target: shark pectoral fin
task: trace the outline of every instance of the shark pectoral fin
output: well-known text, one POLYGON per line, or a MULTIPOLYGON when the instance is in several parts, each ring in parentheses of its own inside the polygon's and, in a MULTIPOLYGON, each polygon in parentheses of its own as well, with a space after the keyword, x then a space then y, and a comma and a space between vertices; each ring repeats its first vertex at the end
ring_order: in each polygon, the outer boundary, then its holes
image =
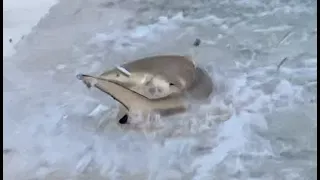
POLYGON ((116 118, 117 120, 120 124, 124 124, 128 123, 128 109, 124 106, 121 104, 119 104, 119 110, 116 118))
POLYGON ((127 124, 128 122, 128 115, 126 114, 121 118, 120 119, 118 122, 121 124, 127 124))
POLYGON ((203 100, 207 100, 213 92, 213 88, 214 86, 211 78, 210 77, 210 76, 205 70, 198 67, 196 70, 196 78, 192 86, 187 91, 187 96, 193 100, 199 101, 198 100, 202 101, 203 100))

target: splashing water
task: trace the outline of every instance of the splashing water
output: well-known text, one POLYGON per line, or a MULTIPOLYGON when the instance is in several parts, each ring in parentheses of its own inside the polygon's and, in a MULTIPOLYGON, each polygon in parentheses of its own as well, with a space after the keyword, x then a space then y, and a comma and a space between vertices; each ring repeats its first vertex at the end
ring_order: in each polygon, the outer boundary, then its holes
POLYGON ((5 59, 4 106, 4 153, 4 170, 6 179, 138 179, 316 179, 316 90, 317 86, 316 73, 316 13, 315 2, 307 1, 300 3, 292 1, 285 3, 278 1, 196 2, 190 0, 183 2, 141 1, 139 6, 133 4, 129 1, 118 1, 113 4, 97 0, 93 2, 79 1, 62 1, 51 9, 49 14, 39 22, 29 35, 16 45, 17 52, 13 57, 5 59), (187 54, 195 38, 199 38, 205 43, 197 48, 193 59, 210 73, 215 85, 215 91, 210 103, 194 108, 188 113, 166 119, 156 118, 146 123, 144 128, 140 129, 119 127, 115 121, 116 107, 114 101, 106 95, 96 90, 87 90, 74 76, 80 72, 99 73, 110 67, 140 57, 164 53, 187 54), (288 60, 277 69, 279 63, 286 56, 288 60), (162 128, 155 130, 150 128, 153 124, 162 128))

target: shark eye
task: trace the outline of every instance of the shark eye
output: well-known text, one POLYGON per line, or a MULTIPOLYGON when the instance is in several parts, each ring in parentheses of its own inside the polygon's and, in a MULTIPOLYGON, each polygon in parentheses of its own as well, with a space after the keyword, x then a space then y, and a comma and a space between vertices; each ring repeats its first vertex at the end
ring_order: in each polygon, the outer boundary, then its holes
POLYGON ((169 83, 170 87, 171 86, 175 85, 173 83, 169 83))
POLYGON ((118 73, 116 73, 116 77, 119 77, 121 75, 118 73))

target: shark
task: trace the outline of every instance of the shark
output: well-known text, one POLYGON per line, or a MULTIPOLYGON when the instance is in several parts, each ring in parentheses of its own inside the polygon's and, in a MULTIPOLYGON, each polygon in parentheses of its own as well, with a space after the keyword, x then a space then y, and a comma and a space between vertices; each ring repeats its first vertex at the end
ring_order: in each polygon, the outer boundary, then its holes
POLYGON ((130 114, 138 112, 146 115, 151 113, 155 113, 165 117, 185 112, 189 109, 191 104, 204 102, 210 98, 214 88, 212 80, 208 73, 202 68, 196 65, 194 61, 189 56, 173 55, 161 55, 157 56, 152 56, 139 59, 117 66, 112 69, 108 70, 97 76, 85 74, 78 74, 77 78, 83 82, 89 88, 94 87, 107 94, 119 103, 119 109, 117 119, 120 124, 130 124, 130 114))

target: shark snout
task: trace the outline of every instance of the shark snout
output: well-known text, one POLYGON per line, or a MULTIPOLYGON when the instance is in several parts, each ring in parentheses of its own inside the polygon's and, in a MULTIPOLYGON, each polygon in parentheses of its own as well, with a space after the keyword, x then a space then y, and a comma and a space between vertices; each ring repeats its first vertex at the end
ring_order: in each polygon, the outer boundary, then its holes
POLYGON ((84 78, 84 74, 77 74, 76 77, 78 80, 83 80, 84 78))

